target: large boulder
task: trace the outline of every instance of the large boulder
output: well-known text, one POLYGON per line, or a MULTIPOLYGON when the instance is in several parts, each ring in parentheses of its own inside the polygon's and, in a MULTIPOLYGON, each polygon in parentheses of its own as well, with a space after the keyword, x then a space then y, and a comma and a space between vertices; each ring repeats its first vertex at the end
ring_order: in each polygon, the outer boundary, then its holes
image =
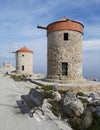
POLYGON ((76 96, 76 94, 70 91, 68 91, 68 93, 67 91, 65 95, 62 99, 61 102, 62 112, 64 116, 71 117, 75 117, 76 115, 76 117, 81 115, 82 114, 84 110, 83 103, 82 104, 81 100, 79 100, 76 96))

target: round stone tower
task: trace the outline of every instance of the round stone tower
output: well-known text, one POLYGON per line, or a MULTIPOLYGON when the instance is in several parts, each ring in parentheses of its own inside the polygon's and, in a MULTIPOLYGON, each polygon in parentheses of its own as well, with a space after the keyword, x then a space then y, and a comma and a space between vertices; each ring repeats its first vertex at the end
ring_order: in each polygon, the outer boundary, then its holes
POLYGON ((68 19, 65 17, 59 21, 54 22, 48 25, 46 29, 47 29, 47 35, 48 39, 47 44, 48 48, 47 46, 47 80, 52 81, 63 81, 74 80, 78 81, 82 80, 82 43, 83 31, 84 25, 79 22, 68 19))
POLYGON ((29 49, 25 47, 22 48, 16 51, 16 70, 18 73, 25 74, 32 74, 33 70, 33 51, 32 51, 29 49))

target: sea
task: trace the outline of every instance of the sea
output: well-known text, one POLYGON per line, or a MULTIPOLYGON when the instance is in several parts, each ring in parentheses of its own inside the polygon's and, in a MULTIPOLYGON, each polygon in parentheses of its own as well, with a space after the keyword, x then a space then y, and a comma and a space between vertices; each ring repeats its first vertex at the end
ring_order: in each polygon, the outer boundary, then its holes
MULTIPOLYGON (((100 81, 100 66, 98 65, 92 64, 92 66, 88 63, 87 65, 84 61, 83 63, 83 69, 82 67, 83 71, 83 78, 86 79, 92 80, 95 79, 98 81, 100 81)), ((47 67, 46 62, 42 62, 37 64, 37 63, 36 61, 33 65, 33 72, 36 73, 41 73, 46 75, 47 73, 47 67)), ((0 58, 0 66, 2 66, 4 61, 8 61, 9 62, 15 66, 15 59, 11 58, 2 58, 4 57, 0 58)))

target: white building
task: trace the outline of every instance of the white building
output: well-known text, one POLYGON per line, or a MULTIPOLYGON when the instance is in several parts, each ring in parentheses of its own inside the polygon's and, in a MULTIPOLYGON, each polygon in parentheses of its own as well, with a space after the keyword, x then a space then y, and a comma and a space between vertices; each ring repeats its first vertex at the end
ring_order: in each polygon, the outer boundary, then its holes
POLYGON ((33 70, 33 51, 32 51, 29 49, 25 47, 22 47, 22 48, 16 51, 16 70, 18 73, 25 74, 32 74, 33 70))
POLYGON ((10 72, 15 71, 15 67, 9 62, 8 61, 4 61, 2 66, 0 68, 0 72, 3 73, 12 73, 10 72))

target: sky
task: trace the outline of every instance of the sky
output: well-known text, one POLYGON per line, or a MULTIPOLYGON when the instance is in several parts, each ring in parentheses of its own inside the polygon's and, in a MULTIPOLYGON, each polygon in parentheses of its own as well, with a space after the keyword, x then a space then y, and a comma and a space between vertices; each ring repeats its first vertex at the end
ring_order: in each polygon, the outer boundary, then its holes
POLYGON ((69 19, 70 19, 81 22, 84 26, 83 44, 83 48, 82 52, 83 56, 83 76, 86 78, 91 78, 89 79, 95 78, 100 79, 100 0, 48 0, 0 0, 0 66, 4 60, 10 60, 14 65, 15 63, 15 56, 12 52, 17 50, 24 46, 28 47, 30 49, 34 52, 33 67, 34 72, 39 73, 46 73, 47 71, 47 34, 45 30, 43 30, 37 29, 37 25, 41 25, 46 27, 48 25, 53 22, 61 19, 65 16, 69 19))

